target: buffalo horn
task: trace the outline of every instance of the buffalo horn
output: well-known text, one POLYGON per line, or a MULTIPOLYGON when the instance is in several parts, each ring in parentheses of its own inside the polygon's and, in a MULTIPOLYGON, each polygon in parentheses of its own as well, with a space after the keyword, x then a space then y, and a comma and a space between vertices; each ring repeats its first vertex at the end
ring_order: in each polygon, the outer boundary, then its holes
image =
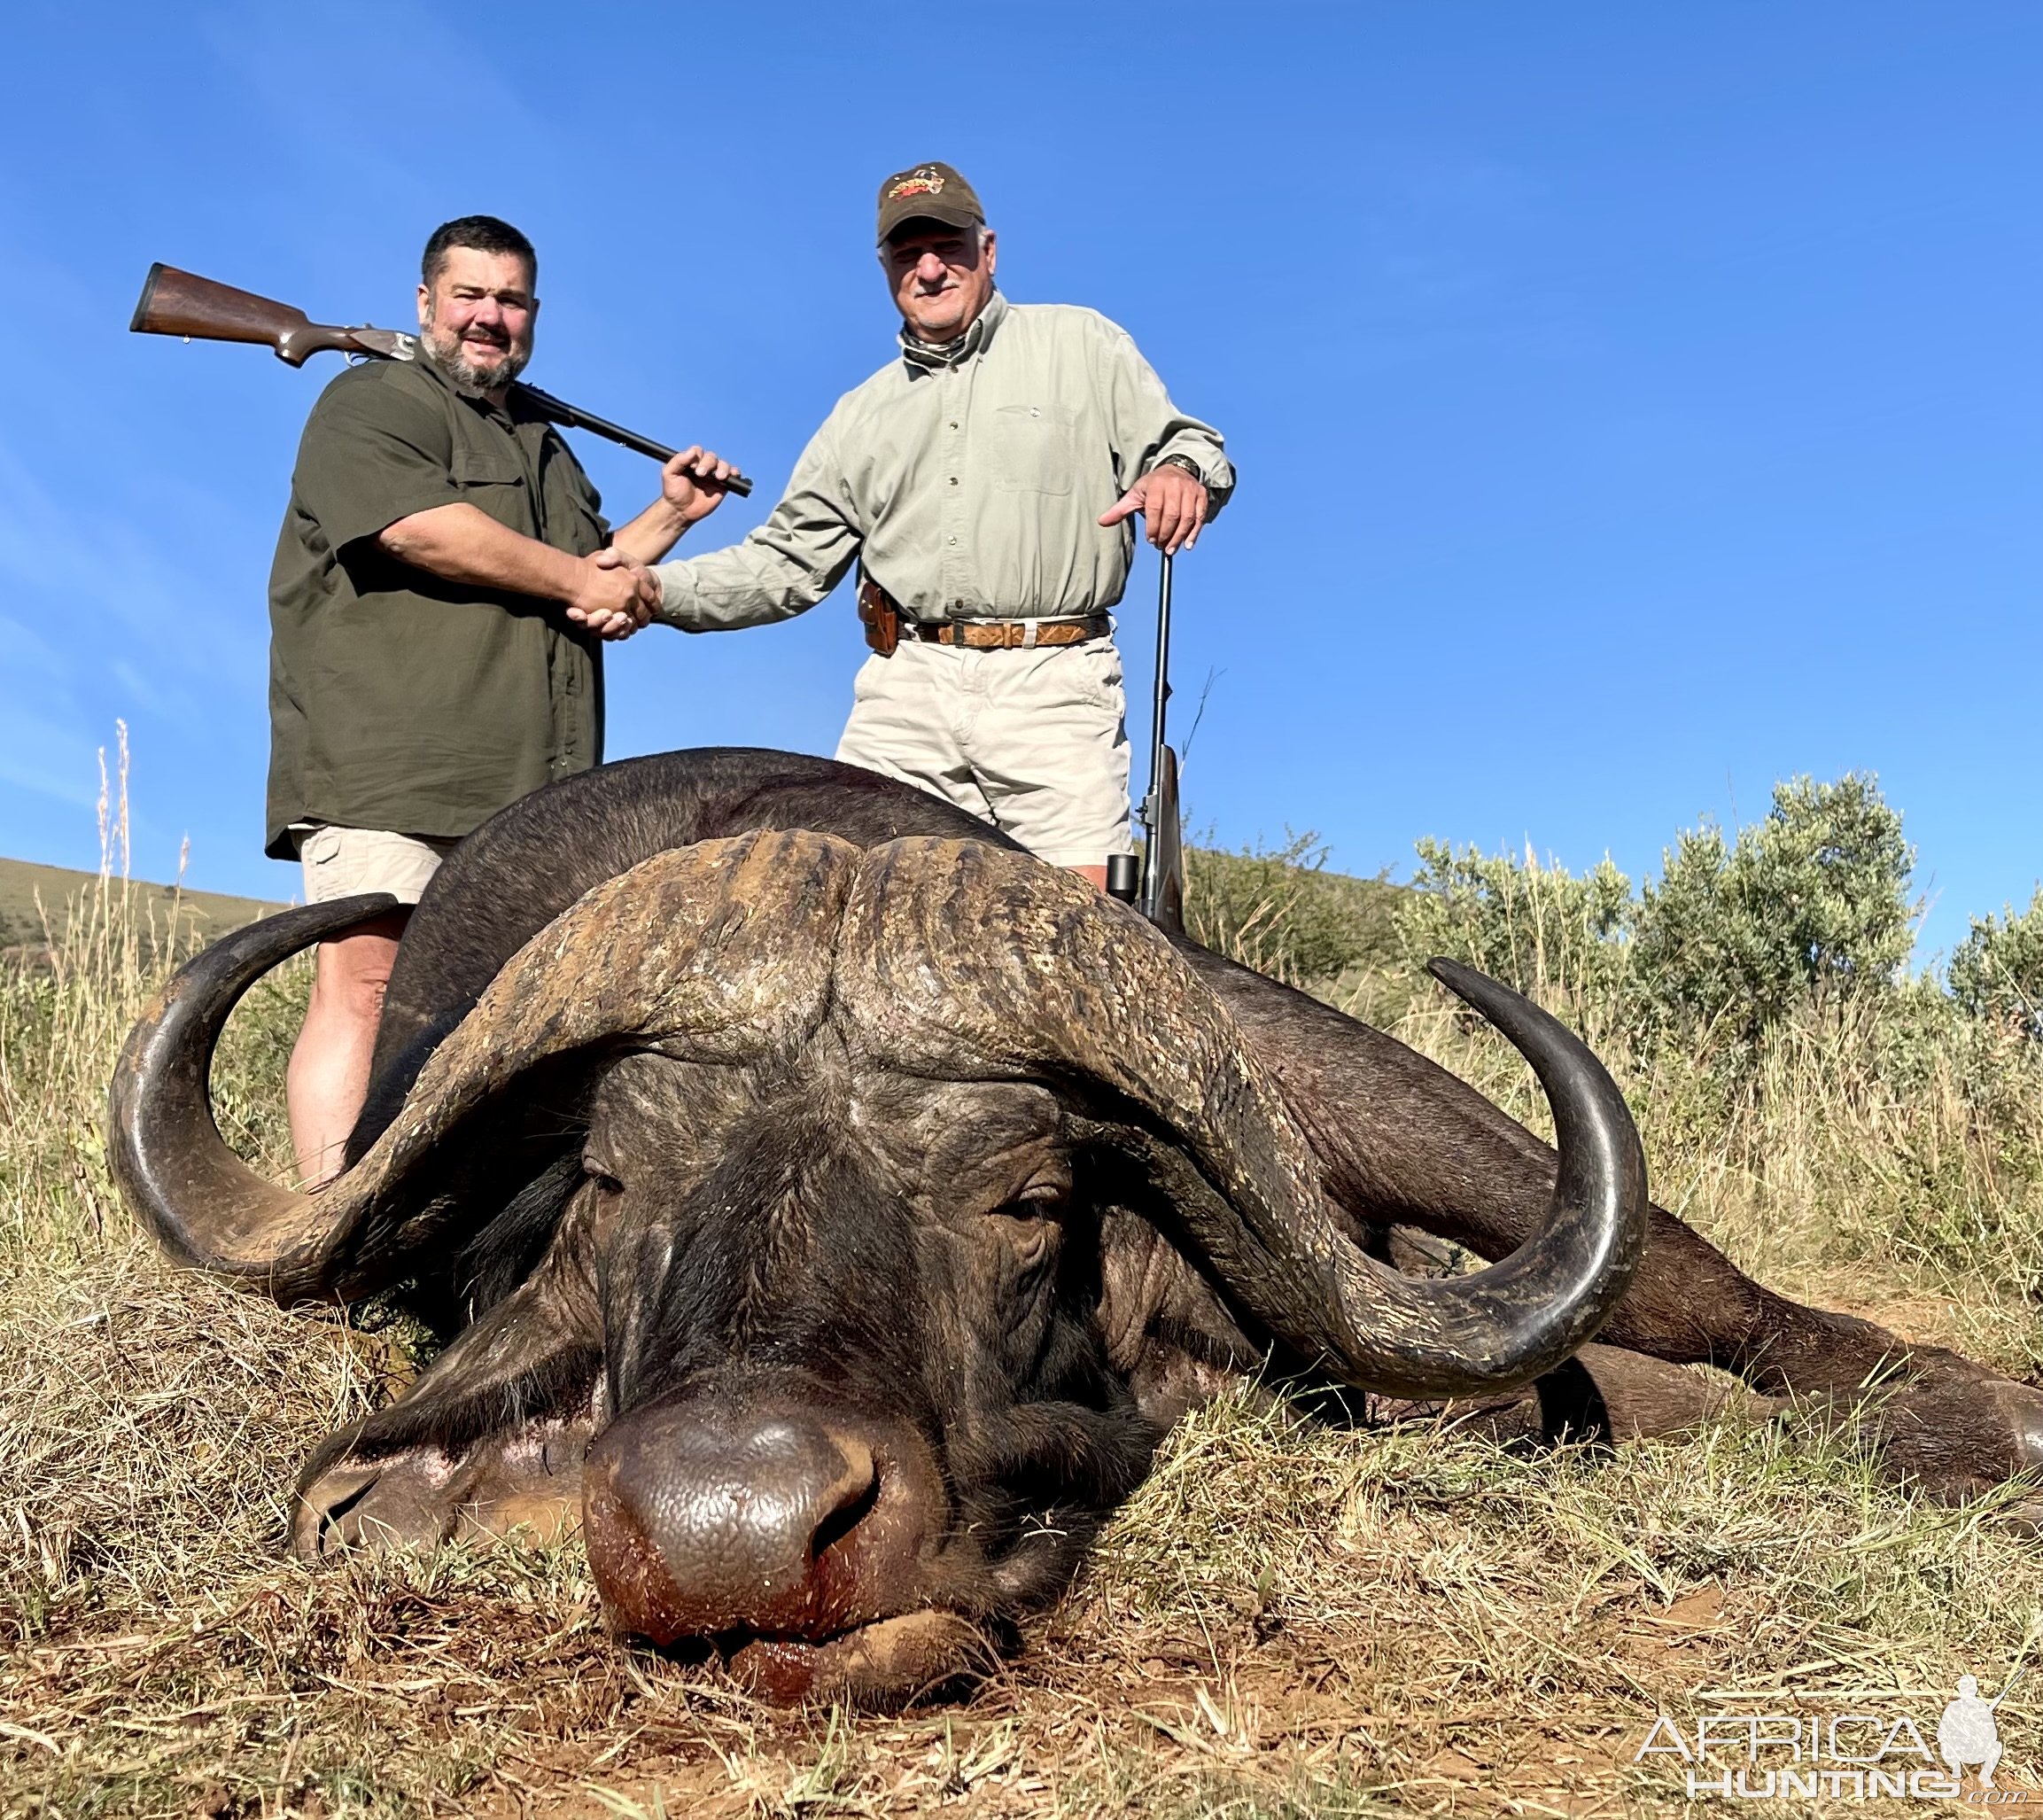
POLYGON ((662 853, 588 892, 514 954, 463 1021, 436 1047, 391 1125, 358 1163, 327 1187, 308 1194, 266 1183, 228 1149, 212 1118, 206 1077, 220 1031, 234 1004, 260 974, 308 945, 390 907, 389 898, 359 898, 284 913, 215 943, 175 976, 130 1035, 115 1078, 111 1130, 113 1173, 133 1210, 175 1257, 288 1302, 368 1295, 404 1275, 424 1247, 446 1245, 452 1227, 478 1213, 448 1186, 448 1151, 458 1151, 470 1117, 540 1060, 602 1045, 652 1047, 693 1059, 737 1062, 781 1044, 823 1016, 839 919, 858 852, 847 844, 807 833, 760 832, 662 853))
POLYGON ((1550 1220, 1520 1250, 1478 1274, 1435 1281, 1405 1277, 1366 1257, 1340 1229, 1309 1143, 1231 1015, 1149 923, 1067 873, 979 843, 906 838, 866 852, 827 835, 759 832, 660 854, 587 893, 520 949, 428 1061, 400 1113, 368 1153, 332 1186, 310 1196, 268 1185, 233 1156, 214 1126, 205 1083, 216 1037, 236 999, 268 967, 388 905, 372 898, 284 914, 219 943, 177 975, 131 1036, 113 1087, 113 1172, 138 1214, 176 1256, 287 1300, 369 1294, 477 1216, 445 1171, 470 1118, 542 1058, 606 1046, 650 1048, 687 1059, 738 1063, 797 1045, 829 1015, 848 1018, 874 1058, 934 1078, 1084 1077, 1110 1087, 1176 1134, 1215 1193, 1182 1197, 1177 1217, 1238 1303, 1288 1347, 1354 1384, 1391 1395, 1450 1397, 1523 1382, 1552 1367, 1593 1334, 1625 1288, 1643 1248, 1646 1210, 1643 1157, 1622 1101, 1594 1058, 1554 1020, 1480 975, 1449 966, 1441 975, 1528 1055, 1553 1101, 1562 1158, 1550 1220))
POLYGON ((209 1089, 210 1069, 221 1030, 230 1011, 257 978, 306 948, 394 909, 398 900, 386 894, 368 894, 299 907, 262 919, 215 941, 177 972, 148 1007, 126 1040, 110 1095, 110 1163, 114 1179, 135 1215, 174 1259, 233 1277, 277 1278, 297 1287, 306 1255, 317 1250, 323 1224, 320 1199, 271 1184, 244 1163, 221 1139, 213 1115, 209 1089))
POLYGON ((868 1028, 879 1054, 904 1068, 941 1075, 964 1050, 993 1078, 1063 1071, 1103 1082, 1165 1124, 1185 1144, 1216 1194, 1185 1200, 1177 1215, 1237 1303, 1303 1358, 1367 1390, 1414 1397, 1461 1396, 1523 1383, 1558 1364, 1596 1331, 1628 1284, 1643 1247, 1647 1214, 1643 1156, 1622 1099, 1594 1056, 1555 1019, 1474 971, 1446 963, 1435 969, 1530 1059, 1554 1107, 1562 1162, 1547 1223, 1517 1252, 1479 1273, 1436 1280, 1407 1277, 1369 1257, 1341 1231, 1309 1143, 1232 1018, 1160 934, 1133 913, 1068 874, 982 844, 921 839, 874 849, 849 909, 839 962, 839 993, 868 1028))

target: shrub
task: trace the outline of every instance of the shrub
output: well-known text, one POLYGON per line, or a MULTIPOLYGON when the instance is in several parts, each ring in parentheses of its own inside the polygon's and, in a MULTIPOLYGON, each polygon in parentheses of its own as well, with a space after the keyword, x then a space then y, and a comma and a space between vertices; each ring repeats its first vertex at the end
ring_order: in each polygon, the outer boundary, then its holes
POLYGON ((1459 960, 1534 997, 1554 992, 1604 999, 1619 990, 1630 960, 1626 940, 1637 911, 1630 880, 1607 859, 1581 877, 1550 861, 1542 867, 1529 845, 1522 860, 1510 854, 1485 856, 1473 845, 1457 852, 1450 844, 1421 839, 1412 894, 1399 910, 1398 926, 1403 956, 1415 965, 1436 955, 1459 960))
POLYGON ((1775 786, 1770 814, 1728 842, 1715 826, 1683 832, 1666 856, 1662 879, 1645 885, 1635 920, 1634 964, 1650 1012, 1661 1025, 1686 1038, 1711 1029, 1745 1046, 1759 1042, 1804 1003, 1822 1007, 1859 993, 1884 992, 1898 981, 1910 948, 1917 907, 1907 896, 1915 854, 1902 836, 1900 814, 1884 802, 1872 774, 1850 774, 1832 784, 1801 778, 1775 786))
POLYGON ((1954 953, 1947 970, 1952 996, 1961 1009, 1974 1018, 2007 1027, 2034 1041, 2043 1041, 2043 886, 2039 886, 2024 913, 2006 908, 2001 918, 1973 919, 1969 935, 1954 953))

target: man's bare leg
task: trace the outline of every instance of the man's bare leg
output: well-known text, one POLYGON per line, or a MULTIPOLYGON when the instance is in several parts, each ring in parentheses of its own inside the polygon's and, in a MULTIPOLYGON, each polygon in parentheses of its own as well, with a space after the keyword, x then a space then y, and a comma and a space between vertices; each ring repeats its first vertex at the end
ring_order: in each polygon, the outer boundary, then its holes
POLYGON ((340 1171, 346 1142, 363 1104, 385 992, 409 908, 368 922, 338 939, 318 945, 313 992, 287 1070, 287 1104, 299 1178, 308 1186, 322 1185, 340 1171))
POLYGON ((1074 866, 1068 868, 1093 883, 1097 889, 1105 891, 1107 879, 1107 867, 1103 863, 1099 865, 1084 865, 1074 866))

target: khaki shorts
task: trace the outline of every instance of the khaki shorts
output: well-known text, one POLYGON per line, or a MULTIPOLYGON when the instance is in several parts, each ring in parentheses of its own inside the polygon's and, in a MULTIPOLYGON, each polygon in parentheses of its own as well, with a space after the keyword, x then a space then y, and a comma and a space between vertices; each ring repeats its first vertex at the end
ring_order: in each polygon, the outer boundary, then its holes
POLYGON ((854 705, 836 752, 837 758, 913 784, 995 824, 1040 858, 1057 866, 1102 865, 1110 855, 1132 852, 1129 795, 1130 763, 1121 658, 1109 637, 1075 646, 986 650, 905 641, 889 657, 869 657, 857 676, 854 705))
POLYGON ((416 905, 443 859, 457 844, 456 840, 410 836, 389 831, 322 825, 292 830, 303 871, 306 902, 317 903, 368 892, 389 892, 405 905, 416 905))

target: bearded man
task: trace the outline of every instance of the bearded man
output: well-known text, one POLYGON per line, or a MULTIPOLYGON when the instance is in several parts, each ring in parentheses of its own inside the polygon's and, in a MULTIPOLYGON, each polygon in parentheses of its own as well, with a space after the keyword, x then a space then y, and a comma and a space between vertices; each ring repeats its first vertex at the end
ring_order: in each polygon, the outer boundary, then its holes
MULTIPOLYGON (((419 358, 356 365, 337 377, 317 401, 304 432, 270 579, 272 743, 265 851, 301 862, 307 901, 385 891, 411 906, 450 846, 492 814, 539 786, 601 762, 603 712, 601 643, 637 631, 660 595, 647 569, 719 502, 730 467, 698 447, 680 452, 663 471, 660 497, 613 533, 597 493, 564 441, 511 386, 531 357, 538 308, 535 249, 515 227, 476 214, 444 223, 426 242, 417 296, 419 358)), ((309 1184, 330 1178, 362 1102, 385 989, 408 908, 318 946, 313 993, 286 1080, 299 1170, 309 1184)))

